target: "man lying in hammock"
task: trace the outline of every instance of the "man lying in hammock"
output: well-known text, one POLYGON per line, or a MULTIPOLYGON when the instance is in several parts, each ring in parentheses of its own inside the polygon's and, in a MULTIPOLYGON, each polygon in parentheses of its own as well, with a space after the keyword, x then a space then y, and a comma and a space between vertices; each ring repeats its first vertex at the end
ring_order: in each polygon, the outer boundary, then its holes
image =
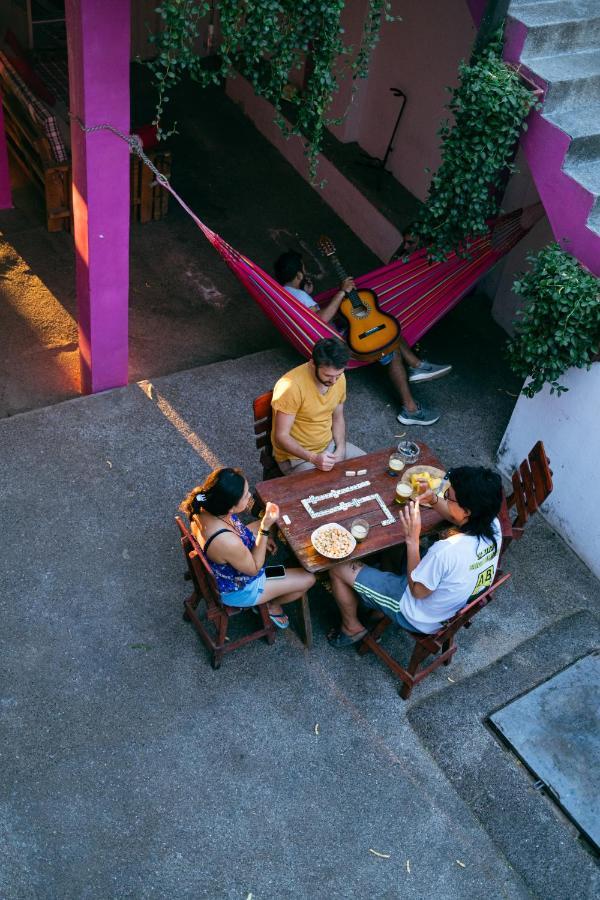
MULTIPOLYGON (((404 425, 431 425, 438 421, 439 413, 431 408, 426 408, 413 397, 409 384, 436 379, 448 373, 452 369, 451 365, 439 365, 420 359, 414 353, 402 336, 400 340, 399 353, 391 352, 378 361, 386 367, 392 384, 400 396, 403 406, 397 417, 399 422, 404 425)), ((355 284, 353 278, 346 278, 342 283, 339 290, 325 306, 319 307, 310 294, 314 286, 306 274, 304 263, 300 254, 294 251, 287 251, 276 260, 274 266, 276 278, 285 289, 307 307, 312 310, 325 322, 330 322, 337 313, 346 293, 354 288, 355 284)))

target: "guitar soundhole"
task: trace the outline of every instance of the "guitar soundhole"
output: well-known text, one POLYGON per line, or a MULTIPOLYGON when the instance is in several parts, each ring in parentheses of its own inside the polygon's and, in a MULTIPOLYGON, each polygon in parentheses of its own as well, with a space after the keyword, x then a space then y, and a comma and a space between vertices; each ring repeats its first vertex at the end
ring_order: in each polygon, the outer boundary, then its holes
POLYGON ((361 301, 364 304, 359 308, 354 308, 352 311, 352 315, 354 318, 361 319, 367 318, 371 311, 371 306, 361 301))

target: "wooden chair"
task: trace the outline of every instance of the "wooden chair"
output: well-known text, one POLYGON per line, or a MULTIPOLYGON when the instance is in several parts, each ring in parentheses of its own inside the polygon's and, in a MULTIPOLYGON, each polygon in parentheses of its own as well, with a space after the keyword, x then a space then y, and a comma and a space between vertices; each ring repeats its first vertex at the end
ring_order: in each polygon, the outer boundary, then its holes
POLYGON ((470 628, 472 618, 492 600, 497 589, 511 577, 509 573, 505 574, 497 572, 495 581, 490 587, 464 607, 434 634, 423 634, 404 630, 414 640, 415 645, 407 668, 402 667, 377 641, 393 622, 386 616, 380 621, 359 644, 358 653, 363 655, 370 651, 376 654, 403 683, 399 694, 405 701, 410 697, 413 687, 442 665, 448 665, 457 649, 455 637, 460 628, 470 628), (430 656, 436 657, 430 664, 419 671, 420 666, 430 656))
POLYGON ((184 619, 191 621, 203 642, 211 653, 211 664, 214 670, 220 667, 223 655, 259 638, 265 637, 268 644, 274 644, 276 628, 269 617, 266 603, 256 607, 260 615, 255 620, 259 627, 247 634, 233 641, 227 641, 227 634, 230 617, 249 610, 245 608, 233 607, 223 604, 214 576, 202 550, 181 518, 177 516, 176 521, 181 533, 181 544, 185 556, 190 578, 194 586, 193 592, 184 602, 184 619), (206 603, 205 625, 198 613, 198 606, 201 599, 206 603), (214 637, 207 626, 210 622, 215 632, 214 637))
POLYGON ((550 461, 546 455, 542 441, 538 441, 516 471, 512 475, 513 492, 507 497, 507 505, 509 512, 515 508, 516 516, 512 522, 512 537, 504 536, 502 551, 504 553, 512 539, 520 539, 524 532, 524 528, 530 516, 534 513, 553 490, 552 473, 549 465, 550 461))
POLYGON ((256 446, 260 451, 260 459, 263 469, 263 481, 283 476, 274 458, 271 439, 272 421, 272 412, 271 401, 273 392, 271 391, 253 399, 254 430, 256 437, 256 446))

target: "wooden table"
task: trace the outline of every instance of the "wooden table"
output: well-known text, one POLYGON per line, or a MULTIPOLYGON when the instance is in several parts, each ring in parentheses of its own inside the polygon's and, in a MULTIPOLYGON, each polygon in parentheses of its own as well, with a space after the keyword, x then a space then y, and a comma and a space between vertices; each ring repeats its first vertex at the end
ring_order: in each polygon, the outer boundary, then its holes
MULTIPOLYGON (((257 483, 256 492, 261 502, 273 501, 280 506, 279 529, 301 565, 309 572, 316 573, 327 571, 339 563, 368 556, 404 542, 404 531, 398 519, 399 506, 395 501, 395 488, 400 476, 388 474, 388 460, 391 452, 397 449, 392 447, 338 463, 328 473, 315 469, 257 483), (355 518, 365 518, 371 526, 367 539, 357 544, 353 553, 341 560, 331 560, 320 555, 312 546, 311 535, 316 528, 329 522, 335 522, 349 529, 355 518), (304 498, 319 495, 368 480, 370 485, 315 504, 317 510, 337 505, 341 501, 348 501, 371 494, 379 494, 396 521, 392 525, 381 526, 385 515, 375 501, 317 518, 312 518, 301 502, 304 498), (364 475, 346 476, 345 471, 367 469, 364 475), (283 522, 283 514, 290 518, 289 526, 283 522)), ((437 527, 443 520, 435 510, 422 507, 422 533, 426 533, 437 527)), ((445 471, 443 465, 426 444, 417 441, 422 452, 416 465, 431 465, 445 471)))

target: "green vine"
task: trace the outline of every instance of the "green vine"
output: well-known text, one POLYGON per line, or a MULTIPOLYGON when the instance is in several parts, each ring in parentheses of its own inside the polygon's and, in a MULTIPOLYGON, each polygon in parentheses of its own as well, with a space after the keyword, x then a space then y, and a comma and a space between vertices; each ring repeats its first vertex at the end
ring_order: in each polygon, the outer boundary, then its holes
POLYGON ((515 71, 502 61, 502 30, 491 40, 471 65, 460 63, 460 85, 454 90, 448 108, 454 115, 455 123, 452 128, 447 120, 438 132, 442 139, 442 162, 431 183, 428 199, 421 215, 412 226, 411 235, 417 246, 427 248, 430 260, 442 260, 452 251, 468 257, 471 241, 487 232, 489 219, 498 214, 500 198, 506 172, 514 171, 512 160, 515 145, 522 129, 526 128, 524 120, 536 102, 535 95, 523 84, 515 71))
POLYGON ((382 21, 394 21, 397 17, 391 15, 391 0, 369 0, 360 48, 344 44, 340 18, 345 5, 344 0, 229 0, 216 0, 221 38, 218 48, 217 66, 209 68, 198 52, 204 20, 215 12, 210 0, 163 0, 157 8, 162 28, 148 39, 157 47, 157 56, 146 63, 153 73, 158 95, 155 120, 160 140, 174 133, 177 124, 164 128, 165 106, 169 99, 171 89, 187 74, 204 86, 215 83, 237 71, 247 78, 256 93, 272 103, 277 112, 277 122, 287 135, 301 135, 305 140, 305 152, 309 159, 311 177, 315 177, 318 155, 322 146, 325 127, 340 121, 326 116, 341 79, 347 70, 356 78, 366 77, 371 53, 378 40, 382 21), (307 65, 304 89, 288 91, 289 74, 295 69, 300 70, 307 65), (284 99, 293 104, 294 112, 291 123, 282 117, 284 99))
POLYGON ((507 353, 510 366, 517 376, 529 379, 523 389, 523 394, 531 399, 546 384, 550 384, 550 392, 559 395, 568 389, 559 383, 560 376, 570 367, 589 368, 600 347, 600 293, 598 280, 555 242, 527 259, 532 263, 532 271, 518 275, 512 289, 525 300, 524 308, 518 312, 514 337, 508 342, 507 353))

